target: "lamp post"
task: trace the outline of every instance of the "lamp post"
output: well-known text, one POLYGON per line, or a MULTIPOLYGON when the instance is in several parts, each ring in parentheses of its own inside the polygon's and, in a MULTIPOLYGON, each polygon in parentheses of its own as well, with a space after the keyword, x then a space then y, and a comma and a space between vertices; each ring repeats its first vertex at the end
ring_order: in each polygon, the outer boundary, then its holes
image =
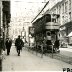
POLYGON ((29 47, 30 45, 30 38, 32 37, 30 33, 29 35, 29 47))

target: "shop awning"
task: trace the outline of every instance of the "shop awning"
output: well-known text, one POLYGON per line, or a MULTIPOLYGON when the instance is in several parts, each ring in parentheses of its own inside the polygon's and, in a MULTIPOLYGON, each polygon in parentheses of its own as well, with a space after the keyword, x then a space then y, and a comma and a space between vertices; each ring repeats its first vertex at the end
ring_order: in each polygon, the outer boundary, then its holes
POLYGON ((71 37, 72 36, 72 32, 71 31, 68 35, 68 37, 71 37))

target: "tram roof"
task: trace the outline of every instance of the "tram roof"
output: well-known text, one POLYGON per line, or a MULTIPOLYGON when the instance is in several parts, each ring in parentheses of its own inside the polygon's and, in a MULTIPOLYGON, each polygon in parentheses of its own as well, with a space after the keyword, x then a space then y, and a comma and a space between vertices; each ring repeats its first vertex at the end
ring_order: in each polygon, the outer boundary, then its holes
POLYGON ((34 22, 32 23, 34 24, 38 22, 47 16, 50 18, 51 16, 51 14, 47 14, 43 15, 43 16, 39 18, 34 22))
POLYGON ((36 20, 37 21, 33 22, 33 24, 37 23, 41 20, 46 19, 48 19, 50 23, 51 19, 51 15, 56 16, 57 16, 58 19, 60 16, 59 14, 46 14, 44 15, 36 20))

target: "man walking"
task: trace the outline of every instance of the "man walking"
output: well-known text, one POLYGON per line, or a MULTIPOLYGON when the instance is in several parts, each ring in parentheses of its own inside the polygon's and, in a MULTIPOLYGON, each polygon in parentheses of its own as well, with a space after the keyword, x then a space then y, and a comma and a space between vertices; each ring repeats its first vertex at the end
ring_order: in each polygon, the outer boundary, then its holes
POLYGON ((10 53, 11 46, 12 44, 12 40, 11 40, 8 38, 7 37, 6 43, 5 43, 7 51, 7 55, 11 54, 10 53))
POLYGON ((20 56, 20 50, 22 49, 23 43, 22 39, 20 39, 20 35, 19 35, 15 42, 15 45, 17 49, 18 56, 20 56))

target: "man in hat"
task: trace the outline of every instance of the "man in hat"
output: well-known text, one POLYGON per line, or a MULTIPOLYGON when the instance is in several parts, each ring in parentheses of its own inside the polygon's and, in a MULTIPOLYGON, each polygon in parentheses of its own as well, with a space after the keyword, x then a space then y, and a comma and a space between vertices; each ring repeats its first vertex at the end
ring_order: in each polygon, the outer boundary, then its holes
POLYGON ((20 39, 20 35, 19 35, 15 42, 15 45, 17 49, 18 56, 20 56, 20 50, 22 50, 23 44, 23 42, 21 38, 20 39))
POLYGON ((6 43, 5 43, 7 51, 7 55, 11 54, 10 53, 11 46, 12 44, 12 40, 8 38, 7 37, 6 43))

